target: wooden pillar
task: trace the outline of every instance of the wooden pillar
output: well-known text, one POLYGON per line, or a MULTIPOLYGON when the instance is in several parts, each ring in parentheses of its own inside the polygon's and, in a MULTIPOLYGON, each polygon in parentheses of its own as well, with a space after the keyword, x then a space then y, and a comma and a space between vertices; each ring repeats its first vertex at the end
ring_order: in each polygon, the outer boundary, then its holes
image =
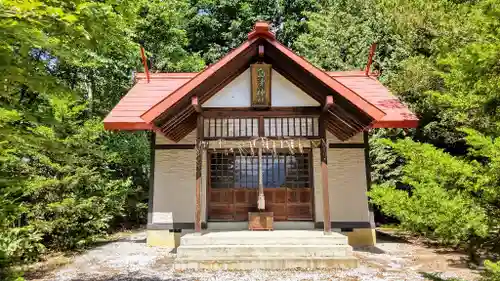
POLYGON ((324 234, 331 234, 331 228, 330 209, 329 198, 328 175, 328 163, 327 159, 328 151, 328 145, 326 137, 326 127, 324 115, 320 117, 319 127, 321 140, 320 149, 321 167, 322 189, 323 204, 323 208, 324 234))
POLYGON ((148 215, 147 222, 148 224, 152 224, 153 207, 154 189, 154 182, 155 160, 155 154, 156 138, 156 134, 153 130, 150 133, 150 167, 149 184, 149 188, 148 209, 148 215))
MULTIPOLYGON (((369 154, 370 149, 369 144, 369 136, 368 131, 364 131, 363 133, 363 137, 365 148, 364 147, 365 161, 366 183, 367 187, 367 191, 371 191, 371 164, 369 154)), ((368 209, 369 211, 370 225, 373 230, 376 226, 375 227, 375 222, 373 204, 371 204, 369 198, 368 199, 368 209)))
POLYGON ((195 219, 195 232, 201 233, 201 179, 202 171, 201 173, 202 167, 202 155, 204 148, 202 144, 203 134, 203 119, 200 113, 197 120, 197 135, 195 148, 196 152, 196 185, 195 198, 196 202, 195 219))

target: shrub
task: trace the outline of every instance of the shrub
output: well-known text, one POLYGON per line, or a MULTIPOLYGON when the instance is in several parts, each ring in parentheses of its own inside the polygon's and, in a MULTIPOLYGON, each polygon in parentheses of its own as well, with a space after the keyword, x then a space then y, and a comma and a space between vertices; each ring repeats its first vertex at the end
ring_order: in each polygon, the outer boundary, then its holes
POLYGON ((386 140, 381 142, 392 147, 406 161, 402 171, 401 183, 410 187, 409 191, 397 189, 395 185, 389 184, 375 185, 369 193, 373 203, 379 206, 384 213, 396 217, 405 229, 431 237, 443 243, 455 246, 465 246, 473 260, 478 261, 477 249, 485 249, 492 251, 498 251, 499 244, 495 242, 499 232, 498 225, 500 218, 500 211, 497 206, 500 201, 500 194, 498 190, 500 183, 500 138, 492 139, 471 130, 467 130, 467 142, 470 147, 468 155, 461 157, 455 157, 429 144, 417 143, 409 139, 401 140, 394 143, 386 140))
POLYGON ((484 266, 485 264, 485 271, 483 272, 481 281, 500 281, 500 262, 496 262, 496 263, 489 261, 485 261, 484 266))

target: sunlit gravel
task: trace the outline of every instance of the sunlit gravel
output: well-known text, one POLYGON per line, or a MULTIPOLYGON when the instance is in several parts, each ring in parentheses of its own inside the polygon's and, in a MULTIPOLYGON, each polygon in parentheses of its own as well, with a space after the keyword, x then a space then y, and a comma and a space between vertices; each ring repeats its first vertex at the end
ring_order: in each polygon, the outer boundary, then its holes
MULTIPOLYGON (((413 257, 404 251, 411 252, 396 243, 385 245, 389 252, 375 252, 365 249, 357 249, 354 254, 360 259, 361 265, 357 269, 339 270, 292 270, 280 271, 262 270, 240 271, 191 271, 177 272, 172 269, 172 265, 175 255, 170 249, 147 247, 145 242, 146 234, 142 232, 120 240, 97 247, 75 258, 73 262, 46 275, 38 281, 157 281, 177 281, 226 280, 245 281, 270 280, 274 281, 295 280, 307 281, 311 280, 346 281, 381 281, 428 280, 421 276, 420 267, 411 264, 413 257)), ((455 277, 455 274, 445 274, 450 277, 455 277)))

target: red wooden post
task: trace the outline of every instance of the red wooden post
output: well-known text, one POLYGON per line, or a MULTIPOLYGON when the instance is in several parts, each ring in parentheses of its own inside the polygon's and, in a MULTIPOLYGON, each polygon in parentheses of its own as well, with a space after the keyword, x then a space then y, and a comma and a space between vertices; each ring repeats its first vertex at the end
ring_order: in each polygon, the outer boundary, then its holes
POLYGON ((328 145, 326 137, 326 127, 324 115, 320 117, 320 134, 321 140, 320 149, 321 167, 322 189, 323 204, 323 208, 324 234, 331 234, 331 226, 330 211, 329 198, 328 175, 328 163, 327 159, 328 145))
POLYGON ((147 82, 148 83, 150 82, 150 78, 148 66, 147 61, 145 54, 144 48, 142 46, 140 47, 142 60, 146 76, 147 82))
POLYGON ((365 75, 369 77, 371 65, 373 61, 374 54, 375 54, 376 47, 376 43, 373 43, 370 48, 370 50, 368 60, 365 71, 365 75))
POLYGON ((203 119, 201 115, 198 115, 197 124, 197 135, 195 148, 196 150, 196 182, 195 199, 196 203, 195 216, 195 232, 201 233, 201 178, 203 145, 202 146, 203 130, 203 119))

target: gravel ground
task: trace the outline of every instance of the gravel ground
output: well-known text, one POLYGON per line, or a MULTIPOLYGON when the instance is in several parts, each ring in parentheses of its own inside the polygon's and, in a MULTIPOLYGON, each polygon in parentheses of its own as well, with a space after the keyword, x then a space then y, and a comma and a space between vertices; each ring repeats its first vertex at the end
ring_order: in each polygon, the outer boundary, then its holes
POLYGON ((171 249, 166 249, 147 247, 145 241, 145 232, 139 232, 117 241, 100 246, 74 257, 70 263, 49 272, 40 273, 37 277, 30 280, 45 281, 164 281, 238 280, 242 281, 267 280, 279 281, 290 280, 366 281, 439 280, 445 280, 449 278, 461 278, 465 280, 476 280, 476 274, 465 267, 462 255, 455 253, 430 249, 418 244, 403 242, 378 240, 377 248, 365 248, 355 249, 355 254, 360 260, 360 268, 345 270, 300 270, 274 271, 264 270, 242 271, 219 271, 215 272, 203 271, 175 272, 172 268, 172 264, 175 254, 171 253, 171 249))

